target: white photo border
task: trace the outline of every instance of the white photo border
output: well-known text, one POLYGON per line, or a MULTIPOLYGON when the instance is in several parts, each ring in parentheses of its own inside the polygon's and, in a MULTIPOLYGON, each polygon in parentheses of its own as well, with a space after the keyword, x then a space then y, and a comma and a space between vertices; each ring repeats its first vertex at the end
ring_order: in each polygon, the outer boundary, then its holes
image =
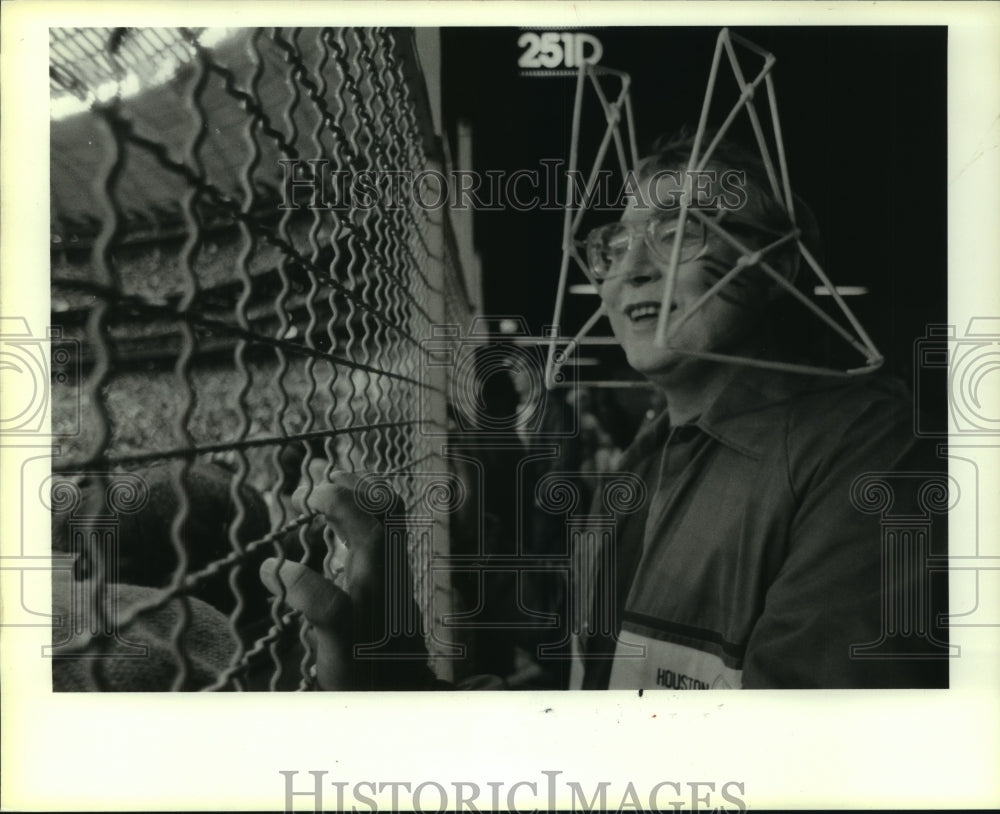
MULTIPOLYGON (((1000 806, 1000 692, 1000 628, 953 628, 963 655, 952 664, 952 688, 945 691, 689 693, 457 693, 372 695, 302 694, 51 694, 48 661, 37 656, 49 633, 36 627, 2 629, 2 807, 8 810, 281 810, 285 803, 285 771, 297 771, 295 790, 309 789, 311 771, 324 771, 328 809, 336 804, 334 781, 473 783, 505 782, 500 803, 515 782, 536 783, 538 799, 523 785, 514 798, 521 808, 545 807, 546 770, 592 791, 600 780, 611 782, 613 805, 630 782, 643 798, 657 783, 742 783, 741 797, 750 808, 969 808, 1000 806)), ((535 3, 256 3, 252 2, 4 3, 2 58, 2 314, 48 325, 48 27, 77 25, 382 25, 797 25, 948 25, 948 200, 949 322, 962 330, 972 317, 1000 315, 1000 46, 1000 5, 992 3, 535 3)), ((11 509, 21 501, 16 455, 0 448, 3 555, 16 552, 22 531, 11 509)), ((998 494, 997 448, 991 449, 980 482, 981 495, 998 494)), ((16 571, 0 570, 4 617, 19 598, 16 571)), ((994 505, 979 516, 981 540, 1000 539, 1000 517, 994 505)), ((978 599, 992 618, 1000 618, 999 590, 978 599)), ((307 795, 295 798, 296 809, 312 810, 314 801, 307 795)), ((953 523, 952 540, 964 532, 953 523)))

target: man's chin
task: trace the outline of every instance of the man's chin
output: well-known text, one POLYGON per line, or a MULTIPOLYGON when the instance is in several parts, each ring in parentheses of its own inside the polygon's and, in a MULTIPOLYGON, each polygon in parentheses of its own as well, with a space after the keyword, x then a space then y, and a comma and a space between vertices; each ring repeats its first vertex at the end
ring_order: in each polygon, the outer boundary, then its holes
POLYGON ((639 348, 630 349, 625 353, 629 364, 635 371, 647 376, 669 374, 683 364, 684 360, 691 358, 670 350, 650 345, 639 348))

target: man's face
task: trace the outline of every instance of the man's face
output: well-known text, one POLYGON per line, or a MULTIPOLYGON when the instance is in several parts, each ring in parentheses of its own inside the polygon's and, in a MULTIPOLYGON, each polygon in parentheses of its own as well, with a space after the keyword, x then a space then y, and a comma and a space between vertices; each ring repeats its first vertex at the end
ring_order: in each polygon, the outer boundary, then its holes
MULTIPOLYGON (((757 334, 762 298, 759 283, 752 285, 744 271, 704 303, 680 326, 678 321, 714 283, 734 267, 741 252, 707 230, 703 231, 690 213, 677 272, 667 336, 667 347, 659 347, 654 341, 664 288, 669 255, 677 223, 676 213, 632 204, 626 209, 619 222, 626 230, 611 230, 617 234, 606 279, 597 286, 613 330, 626 353, 629 365, 646 375, 667 374, 690 358, 675 351, 703 351, 742 355, 752 347, 757 334)), ((649 176, 641 179, 647 201, 670 200, 670 193, 678 191, 677 181, 669 176, 658 177, 654 195, 649 176)), ((740 242, 749 242, 742 232, 740 242)))

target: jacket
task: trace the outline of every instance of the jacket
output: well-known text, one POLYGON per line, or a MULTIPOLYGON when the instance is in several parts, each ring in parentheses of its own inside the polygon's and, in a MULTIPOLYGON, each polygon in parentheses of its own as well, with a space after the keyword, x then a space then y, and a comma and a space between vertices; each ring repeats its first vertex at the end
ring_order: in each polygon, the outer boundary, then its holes
POLYGON ((665 413, 638 436, 623 457, 618 470, 635 472, 646 483, 649 496, 641 510, 617 519, 612 554, 599 557, 587 567, 609 562, 615 574, 588 578, 587 584, 607 586, 595 591, 575 644, 584 688, 641 688, 910 687, 947 686, 947 642, 935 612, 946 609, 946 573, 935 573, 928 556, 946 554, 946 515, 925 510, 926 491, 910 484, 943 482, 945 462, 912 433, 912 402, 900 383, 884 378, 833 379, 742 369, 696 422, 672 428, 665 413), (909 510, 915 535, 908 545, 869 493, 879 484, 896 490, 894 512, 909 510), (602 631, 594 622, 603 606, 611 609, 611 626, 602 631))

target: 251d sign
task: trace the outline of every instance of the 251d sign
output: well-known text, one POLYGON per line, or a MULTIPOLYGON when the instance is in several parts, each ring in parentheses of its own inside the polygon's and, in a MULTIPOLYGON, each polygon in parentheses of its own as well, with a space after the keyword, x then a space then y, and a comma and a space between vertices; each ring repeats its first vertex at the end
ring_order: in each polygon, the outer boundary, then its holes
POLYGON ((598 38, 588 33, 568 31, 559 31, 538 32, 528 31, 521 34, 517 42, 518 48, 522 49, 517 66, 522 69, 556 69, 563 68, 574 69, 583 64, 597 64, 603 55, 603 46, 598 38))

